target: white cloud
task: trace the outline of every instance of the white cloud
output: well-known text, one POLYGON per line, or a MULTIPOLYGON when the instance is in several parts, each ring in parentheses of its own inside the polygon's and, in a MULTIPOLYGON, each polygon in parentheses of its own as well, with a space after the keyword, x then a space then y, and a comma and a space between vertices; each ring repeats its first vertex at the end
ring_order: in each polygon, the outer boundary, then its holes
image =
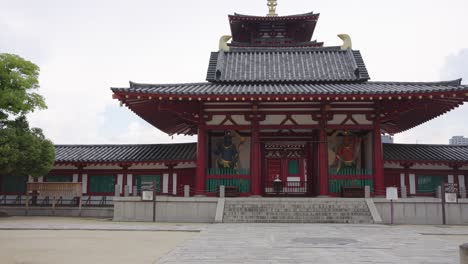
MULTIPOLYGON (((468 136, 468 123, 466 122, 468 114, 468 105, 465 104, 446 114, 428 122, 409 131, 399 134, 395 138, 396 142, 409 143, 447 144, 448 144, 451 137, 459 135, 468 136)), ((451 80, 460 78, 464 78, 464 83, 468 84, 468 49, 461 49, 458 53, 447 56, 440 75, 442 80, 451 80)))
MULTIPOLYGON (((37 1, 17 0, 0 0, 0 50, 19 54, 37 63, 41 68, 41 92, 46 98, 49 109, 30 115, 31 123, 44 129, 45 134, 57 143, 139 143, 175 142, 184 140, 175 137, 174 141, 132 114, 122 114, 129 109, 115 110, 118 101, 111 99, 110 86, 128 87, 128 81, 164 83, 204 81, 210 52, 217 49, 218 37, 230 32, 227 15, 234 12, 263 15, 267 12, 266 1, 238 0, 234 2, 225 0, 185 1, 136 0, 132 1, 106 0, 96 1, 92 0, 70 1, 46 0, 37 1), (122 117, 115 116, 116 110, 122 117)), ((437 80, 447 55, 468 47, 468 35, 460 33, 460 25, 468 25, 468 17, 464 14, 468 7, 468 2, 464 0, 443 1, 399 0, 389 2, 362 0, 358 6, 353 1, 337 0, 291 0, 279 2, 278 10, 279 14, 294 14, 313 10, 321 13, 314 37, 328 45, 337 45, 341 43, 335 35, 348 32, 353 38, 354 48, 361 50, 373 80, 413 81, 428 81, 437 80)), ((446 142, 449 134, 465 133, 464 126, 460 124, 458 117, 450 114, 443 116, 444 124, 439 124, 436 120, 409 132, 397 136, 397 140, 404 142, 446 142)))
POLYGON ((117 142, 127 144, 143 144, 166 143, 175 143, 192 142, 196 142, 196 137, 190 136, 184 136, 180 135, 171 137, 159 130, 158 130, 151 126, 144 123, 133 121, 128 126, 123 132, 122 134, 115 135, 108 139, 109 143, 113 143, 117 142))

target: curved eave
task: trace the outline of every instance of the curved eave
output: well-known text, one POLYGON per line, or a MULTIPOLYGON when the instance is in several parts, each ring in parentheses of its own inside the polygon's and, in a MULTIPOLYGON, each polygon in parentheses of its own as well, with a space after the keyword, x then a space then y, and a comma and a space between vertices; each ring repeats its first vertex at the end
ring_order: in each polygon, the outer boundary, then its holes
POLYGON ((318 20, 320 15, 319 13, 315 14, 311 12, 309 13, 286 16, 255 16, 236 14, 232 15, 228 15, 230 21, 283 21, 302 20, 311 20, 316 21, 318 20))
MULTIPOLYGON (((129 95, 125 95, 124 97, 117 97, 121 102, 133 112, 150 124, 169 135, 179 134, 192 135, 196 133, 197 124, 194 117, 189 117, 191 116, 184 117, 185 113, 178 113, 169 109, 162 107, 155 99, 146 97, 147 98, 137 98, 140 96, 136 96, 135 99, 129 98, 125 98, 129 95)), ((194 108, 193 104, 191 104, 190 109, 194 108)), ((181 110, 186 109, 181 106, 181 110)))
POLYGON ((409 164, 430 165, 443 165, 452 166, 456 165, 459 166, 463 166, 468 165, 468 161, 464 160, 384 160, 384 163, 397 164, 399 165, 404 164, 409 164))
POLYGON ((195 163, 197 160, 159 160, 137 161, 128 160, 108 161, 85 161, 61 160, 54 163, 55 166, 65 165, 71 165, 79 167, 80 166, 88 166, 111 165, 119 165, 119 166, 123 164, 128 165, 171 165, 184 164, 195 163))
MULTIPOLYGON (((195 134, 197 122, 192 119, 185 119, 171 111, 160 111, 157 106, 161 102, 172 104, 178 103, 179 108, 186 108, 180 106, 181 103, 193 106, 203 102, 320 102, 325 103, 338 101, 343 102, 371 101, 378 102, 385 111, 382 116, 381 126, 383 131, 394 134, 407 130, 431 120, 448 112, 468 101, 468 86, 451 86, 453 82, 441 82, 435 84, 445 86, 443 90, 421 90, 417 92, 406 91, 406 92, 373 93, 369 91, 365 93, 352 92, 347 90, 339 91, 335 93, 311 94, 307 93, 281 94, 275 94, 273 90, 269 93, 263 93, 261 89, 245 92, 235 93, 235 88, 229 92, 220 92, 216 94, 207 88, 207 84, 213 89, 223 89, 223 84, 204 83, 196 84, 162 85, 160 90, 156 84, 141 84, 131 83, 131 88, 113 88, 114 97, 127 105, 132 111, 157 128, 169 134, 195 134), (183 90, 177 89, 184 85, 191 88, 183 90)), ((425 83, 413 83, 409 85, 422 85, 425 83)))

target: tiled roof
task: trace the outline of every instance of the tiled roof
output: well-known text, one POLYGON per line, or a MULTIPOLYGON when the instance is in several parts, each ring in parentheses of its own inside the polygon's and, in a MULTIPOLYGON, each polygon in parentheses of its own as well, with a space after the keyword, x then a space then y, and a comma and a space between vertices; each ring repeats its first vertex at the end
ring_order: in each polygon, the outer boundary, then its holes
POLYGON ((103 163, 126 162, 150 162, 173 161, 192 161, 196 160, 196 143, 186 143, 182 144, 161 144, 139 145, 55 145, 56 155, 56 163, 103 163))
POLYGON ((268 21, 289 20, 287 21, 296 20, 301 20, 305 18, 307 18, 318 19, 318 18, 320 14, 316 14, 312 12, 308 12, 308 13, 292 15, 282 16, 261 16, 247 15, 236 13, 233 14, 235 15, 229 15, 229 19, 232 20, 264 20, 268 21))
POLYGON ((468 86, 460 85, 460 80, 443 82, 380 82, 346 83, 320 84, 262 83, 256 84, 248 83, 242 84, 236 83, 228 84, 207 82, 203 83, 171 84, 148 84, 130 83, 130 88, 112 88, 113 92, 169 95, 199 95, 203 96, 216 95, 314 95, 371 95, 380 94, 384 95, 422 93, 468 91, 468 86))
POLYGON ((409 144, 383 144, 383 148, 384 158, 385 161, 415 161, 436 162, 453 162, 468 163, 468 146, 442 145, 409 144))
MULTIPOLYGON (((175 161, 196 161, 196 147, 197 143, 184 143, 182 144, 160 144, 138 145, 56 145, 56 163, 107 163, 130 162, 152 162, 175 161)), ((405 161, 416 162, 445 162, 468 163, 468 146, 438 145, 410 144, 383 144, 384 161, 392 161, 401 162, 405 161)))
POLYGON ((296 48, 294 49, 264 49, 261 51, 253 49, 234 49, 229 52, 212 52, 207 76, 207 80, 211 82, 310 82, 367 81, 370 78, 359 51, 345 50, 338 48, 296 48))

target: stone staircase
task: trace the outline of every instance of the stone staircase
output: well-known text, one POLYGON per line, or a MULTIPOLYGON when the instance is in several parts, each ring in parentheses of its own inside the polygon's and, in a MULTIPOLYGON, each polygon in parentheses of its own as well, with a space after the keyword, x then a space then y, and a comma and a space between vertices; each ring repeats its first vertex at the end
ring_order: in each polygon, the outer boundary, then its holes
POLYGON ((226 223, 339 223, 362 224, 373 224, 373 219, 365 199, 318 198, 226 198, 223 215, 223 222, 226 223))

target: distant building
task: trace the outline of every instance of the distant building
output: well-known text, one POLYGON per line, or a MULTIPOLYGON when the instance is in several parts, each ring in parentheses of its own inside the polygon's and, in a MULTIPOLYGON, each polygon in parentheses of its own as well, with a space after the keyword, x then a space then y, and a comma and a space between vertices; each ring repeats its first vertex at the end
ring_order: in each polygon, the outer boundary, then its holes
POLYGON ((394 143, 394 140, 392 136, 388 135, 384 135, 381 137, 382 143, 394 143))
POLYGON ((450 139, 449 140, 449 144, 452 145, 468 145, 468 138, 461 136, 454 136, 450 139))

